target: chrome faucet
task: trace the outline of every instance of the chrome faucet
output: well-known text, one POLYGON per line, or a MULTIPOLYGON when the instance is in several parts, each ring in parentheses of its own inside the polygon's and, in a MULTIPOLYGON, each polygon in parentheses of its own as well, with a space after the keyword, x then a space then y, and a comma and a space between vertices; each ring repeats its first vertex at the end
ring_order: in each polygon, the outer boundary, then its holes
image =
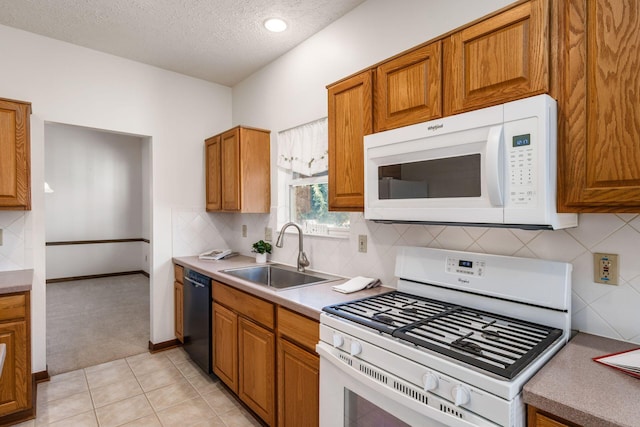
POLYGON ((309 267, 310 263, 306 255, 303 250, 303 233, 299 225, 293 222, 287 222, 282 228, 277 239, 276 243, 276 247, 283 248, 283 239, 285 230, 290 226, 294 226, 298 230, 299 236, 299 252, 297 262, 297 270, 301 272, 305 272, 305 267, 309 267))

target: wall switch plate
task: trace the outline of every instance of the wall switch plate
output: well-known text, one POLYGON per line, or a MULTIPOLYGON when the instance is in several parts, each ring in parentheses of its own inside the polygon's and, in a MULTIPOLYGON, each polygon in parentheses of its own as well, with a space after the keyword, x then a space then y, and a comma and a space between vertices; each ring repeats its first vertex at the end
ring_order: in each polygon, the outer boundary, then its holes
POLYGON ((265 227, 265 235, 264 240, 267 241, 272 241, 273 237, 272 234, 272 228, 270 227, 265 227))
POLYGON ((618 254, 594 253, 594 282, 599 283, 613 285, 618 285, 619 266, 618 261, 618 254))
POLYGON ((362 253, 366 253, 367 251, 367 236, 365 235, 358 235, 358 251, 362 253))
POLYGON ((4 245, 3 244, 3 231, 4 230, 0 229, 0 246, 4 245))
POLYGON ((246 238, 247 236, 247 225, 243 224, 242 227, 242 237, 246 238))

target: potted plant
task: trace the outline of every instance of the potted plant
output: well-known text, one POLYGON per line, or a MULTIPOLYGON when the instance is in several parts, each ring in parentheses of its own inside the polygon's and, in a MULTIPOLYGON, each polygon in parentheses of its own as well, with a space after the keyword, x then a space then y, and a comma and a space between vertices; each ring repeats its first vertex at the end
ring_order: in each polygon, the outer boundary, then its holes
POLYGON ((256 263, 266 263, 267 259, 267 254, 270 254, 272 250, 272 245, 264 240, 260 240, 252 244, 252 252, 256 253, 256 263))

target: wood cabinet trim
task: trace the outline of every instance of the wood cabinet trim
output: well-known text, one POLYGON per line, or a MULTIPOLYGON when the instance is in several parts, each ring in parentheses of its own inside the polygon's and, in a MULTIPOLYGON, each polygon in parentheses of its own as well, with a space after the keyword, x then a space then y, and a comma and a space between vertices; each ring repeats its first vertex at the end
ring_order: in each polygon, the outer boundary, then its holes
POLYGON ((328 179, 329 211, 364 211, 364 135, 372 133, 373 129, 373 117, 372 106, 373 99, 372 72, 368 71, 343 82, 330 87, 328 91, 328 140, 329 170, 328 179), (338 122, 338 110, 348 111, 351 115, 338 122), (350 104, 358 104, 359 108, 355 108, 350 104))
POLYGON ((441 117, 442 113, 442 55, 441 42, 437 41, 379 65, 376 69, 374 99, 375 104, 374 113, 374 129, 378 132, 441 117))
POLYGON ((278 339, 278 346, 278 427, 317 427, 319 423, 319 357, 283 339, 278 339), (291 363, 296 365, 293 371, 288 371, 291 363))
POLYGON ((30 136, 30 124, 31 104, 19 101, 13 101, 0 98, 0 209, 7 210, 31 210, 31 197, 30 136))
POLYGON ((237 290, 227 285, 221 283, 214 280, 212 283, 212 290, 213 300, 217 303, 224 305, 230 309, 272 330, 275 328, 275 308, 274 304, 258 298, 242 291, 237 290))
POLYGON ((315 347, 319 340, 319 322, 301 315, 285 308, 277 306, 277 317, 278 333, 280 337, 285 337, 315 354, 315 347))
POLYGON ((244 317, 238 317, 238 396, 270 426, 275 425, 275 334, 244 317))

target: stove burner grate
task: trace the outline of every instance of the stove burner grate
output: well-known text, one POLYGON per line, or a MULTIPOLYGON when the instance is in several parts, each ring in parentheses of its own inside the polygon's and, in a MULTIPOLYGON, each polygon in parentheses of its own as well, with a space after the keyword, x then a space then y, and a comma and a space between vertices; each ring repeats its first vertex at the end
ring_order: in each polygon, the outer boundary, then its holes
POLYGON ((562 330, 470 308, 395 291, 389 293, 326 307, 324 311, 374 329, 413 344, 439 353, 476 367, 509 379, 514 377, 549 346, 562 336, 562 330))

